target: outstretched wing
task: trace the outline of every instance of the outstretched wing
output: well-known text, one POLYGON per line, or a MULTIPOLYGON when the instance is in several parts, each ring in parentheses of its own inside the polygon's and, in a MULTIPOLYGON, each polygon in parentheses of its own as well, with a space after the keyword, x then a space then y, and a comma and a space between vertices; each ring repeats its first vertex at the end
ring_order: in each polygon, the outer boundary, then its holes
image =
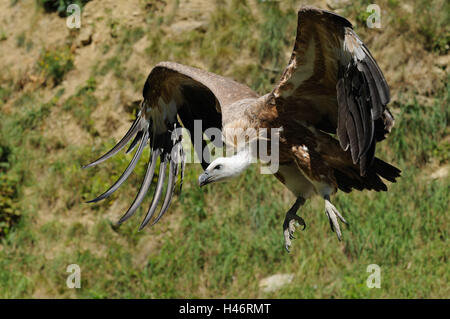
POLYGON ((345 150, 350 149, 353 163, 360 165, 360 174, 364 175, 373 160, 376 142, 384 139, 394 123, 394 118, 386 106, 390 99, 389 88, 381 71, 368 49, 353 30, 350 22, 344 18, 331 12, 309 7, 299 9, 296 41, 290 61, 272 95, 279 110, 279 117, 302 122, 329 133, 337 133, 341 147, 345 150))
POLYGON ((181 135, 177 128, 182 127, 176 118, 179 117, 183 125, 190 133, 192 142, 202 161, 202 165, 205 169, 209 162, 209 158, 204 158, 203 150, 206 144, 202 138, 202 145, 194 145, 194 121, 201 120, 203 133, 206 129, 213 127, 218 128, 222 127, 222 110, 238 100, 249 98, 256 98, 257 94, 247 87, 230 79, 195 68, 171 62, 163 62, 156 65, 150 73, 145 83, 143 91, 144 99, 137 117, 124 137, 107 153, 84 168, 96 165, 115 155, 134 137, 126 153, 138 147, 129 165, 116 182, 104 193, 89 202, 96 202, 110 196, 131 174, 143 152, 144 148, 148 143, 151 150, 147 170, 140 189, 135 199, 129 209, 118 222, 122 223, 133 215, 142 202, 152 183, 158 157, 160 161, 158 178, 152 201, 140 229, 147 225, 153 216, 162 197, 164 185, 167 177, 167 184, 161 208, 152 225, 159 221, 168 208, 172 199, 177 179, 180 174, 180 191, 182 184, 185 162, 185 157, 181 142, 181 135))

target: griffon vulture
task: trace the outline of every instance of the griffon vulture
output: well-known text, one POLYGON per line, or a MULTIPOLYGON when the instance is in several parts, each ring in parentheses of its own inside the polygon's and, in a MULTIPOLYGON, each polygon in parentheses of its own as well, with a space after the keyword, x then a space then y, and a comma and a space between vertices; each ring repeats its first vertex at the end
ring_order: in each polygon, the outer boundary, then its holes
MULTIPOLYGON (((394 183, 400 175, 400 170, 374 156, 376 143, 384 139, 394 125, 394 119, 387 106, 390 99, 389 87, 378 65, 347 19, 334 13, 310 7, 303 7, 298 12, 298 25, 294 48, 289 62, 278 83, 270 93, 260 96, 246 86, 230 79, 195 68, 171 62, 158 63, 151 71, 144 85, 142 103, 136 119, 127 133, 110 151, 86 167, 99 164, 117 153, 135 136, 128 151, 138 147, 128 167, 114 185, 91 202, 95 202, 110 196, 127 178, 133 170, 148 143, 151 150, 148 167, 140 189, 132 205, 119 221, 123 222, 133 215, 141 203, 152 182, 158 157, 160 161, 158 178, 152 201, 140 229, 146 226, 152 218, 160 201, 162 205, 152 224, 157 223, 169 207, 178 177, 181 187, 185 165, 185 157, 180 137, 170 133, 182 125, 192 133, 194 129, 194 120, 201 120, 203 130, 213 127, 225 129, 230 128, 279 128, 279 170, 273 174, 298 198, 286 214, 283 226, 285 248, 289 251, 296 221, 305 228, 305 221, 295 213, 309 197, 317 194, 324 199, 326 212, 331 228, 341 241, 341 231, 338 221, 347 222, 330 201, 330 196, 340 190, 349 193, 352 189, 363 190, 387 191, 382 178, 394 183)), ((200 186, 237 176, 247 169, 252 161, 247 148, 237 144, 238 153, 229 157, 220 157, 210 163, 203 159, 202 164, 204 171, 199 178, 200 186)), ((207 143, 203 140, 200 150, 207 143)))

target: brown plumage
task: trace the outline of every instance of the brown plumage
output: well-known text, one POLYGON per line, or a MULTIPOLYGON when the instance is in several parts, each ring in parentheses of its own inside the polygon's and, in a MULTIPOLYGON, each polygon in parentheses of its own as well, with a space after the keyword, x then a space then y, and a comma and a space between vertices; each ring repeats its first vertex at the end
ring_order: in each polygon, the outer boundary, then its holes
MULTIPOLYGON (((299 198, 286 216, 284 225, 286 245, 288 249, 293 229, 292 221, 305 222, 294 213, 305 200, 316 193, 325 199, 326 211, 333 229, 341 236, 337 219, 346 222, 329 200, 329 196, 339 189, 345 191, 369 189, 379 191, 388 190, 381 177, 393 182, 400 174, 399 170, 375 157, 375 144, 384 139, 390 131, 395 121, 387 106, 390 99, 389 88, 381 71, 368 49, 357 36, 348 20, 334 13, 309 7, 299 9, 297 34, 291 59, 273 91, 261 97, 246 86, 224 77, 191 67, 171 62, 158 63, 151 71, 144 86, 143 94, 144 98, 138 117, 124 138, 108 153, 88 166, 97 164, 116 154, 136 134, 129 151, 139 144, 132 162, 116 184, 94 201, 105 198, 118 188, 133 169, 142 152, 143 147, 149 142, 152 151, 147 172, 137 197, 120 222, 132 216, 140 204, 152 181, 157 157, 161 157, 160 171, 152 203, 142 224, 141 229, 150 221, 162 196, 167 167, 168 183, 161 210, 154 223, 160 219, 169 206, 178 174, 184 175, 184 155, 180 136, 174 136, 171 132, 182 124, 191 134, 192 143, 195 120, 201 120, 203 133, 209 128, 238 128, 245 129, 280 128, 279 162, 280 168, 274 175, 299 198)), ((209 155, 201 161, 206 175, 200 178, 201 185, 217 180, 211 178, 214 169, 221 165, 209 164, 209 155)), ((240 173, 246 166, 246 156, 235 157, 243 165, 231 166, 223 178, 240 173)), ((207 143, 202 139, 202 145, 193 145, 200 155, 207 143)), ((223 142, 235 144, 224 135, 223 142)))

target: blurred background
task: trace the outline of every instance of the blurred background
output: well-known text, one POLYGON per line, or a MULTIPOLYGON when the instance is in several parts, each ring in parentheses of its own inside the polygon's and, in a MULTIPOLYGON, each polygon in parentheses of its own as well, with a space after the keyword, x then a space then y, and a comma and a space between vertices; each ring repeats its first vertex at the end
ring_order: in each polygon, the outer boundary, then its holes
POLYGON ((68 0, 1 0, 0 12, 0 298, 263 298, 450 298, 448 251, 449 209, 449 127, 450 2, 443 0, 379 0, 375 2, 381 9, 381 28, 367 28, 366 21, 371 13, 365 10, 374 0, 279 1, 139 0, 120 1, 106 0, 78 1, 82 8, 80 29, 71 29, 66 26, 68 0), (190 65, 233 78, 248 85, 260 94, 268 93, 279 78, 292 52, 297 21, 295 10, 306 3, 334 11, 349 19, 380 65, 391 88, 392 98, 390 106, 397 122, 388 139, 379 144, 376 155, 404 171, 397 184, 390 184, 388 193, 360 192, 337 195, 333 202, 351 225, 344 228, 342 243, 331 230, 320 199, 309 201, 299 212, 308 225, 304 232, 297 232, 289 255, 283 248, 282 225, 285 213, 295 199, 273 176, 260 175, 256 166, 236 180, 200 189, 196 184, 201 165, 188 163, 182 194, 175 197, 170 209, 158 224, 141 232, 136 231, 150 202, 148 197, 135 217, 119 227, 114 225, 132 202, 143 177, 146 164, 142 160, 126 183, 108 199, 96 204, 84 203, 103 192, 118 178, 133 156, 122 152, 99 166, 85 171, 80 168, 112 147, 128 129, 138 107, 145 78, 156 63, 168 60, 190 65), (81 269, 81 289, 68 289, 66 267, 77 263, 81 269), (381 289, 369 289, 366 283, 370 263, 381 266, 381 289))

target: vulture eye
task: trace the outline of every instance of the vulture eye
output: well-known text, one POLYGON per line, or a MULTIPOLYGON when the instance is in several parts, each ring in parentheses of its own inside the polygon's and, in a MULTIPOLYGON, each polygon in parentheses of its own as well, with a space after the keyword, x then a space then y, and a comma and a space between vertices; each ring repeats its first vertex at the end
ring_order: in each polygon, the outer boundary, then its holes
POLYGON ((223 165, 219 164, 217 165, 212 169, 214 170, 218 170, 222 168, 222 166, 223 165))

